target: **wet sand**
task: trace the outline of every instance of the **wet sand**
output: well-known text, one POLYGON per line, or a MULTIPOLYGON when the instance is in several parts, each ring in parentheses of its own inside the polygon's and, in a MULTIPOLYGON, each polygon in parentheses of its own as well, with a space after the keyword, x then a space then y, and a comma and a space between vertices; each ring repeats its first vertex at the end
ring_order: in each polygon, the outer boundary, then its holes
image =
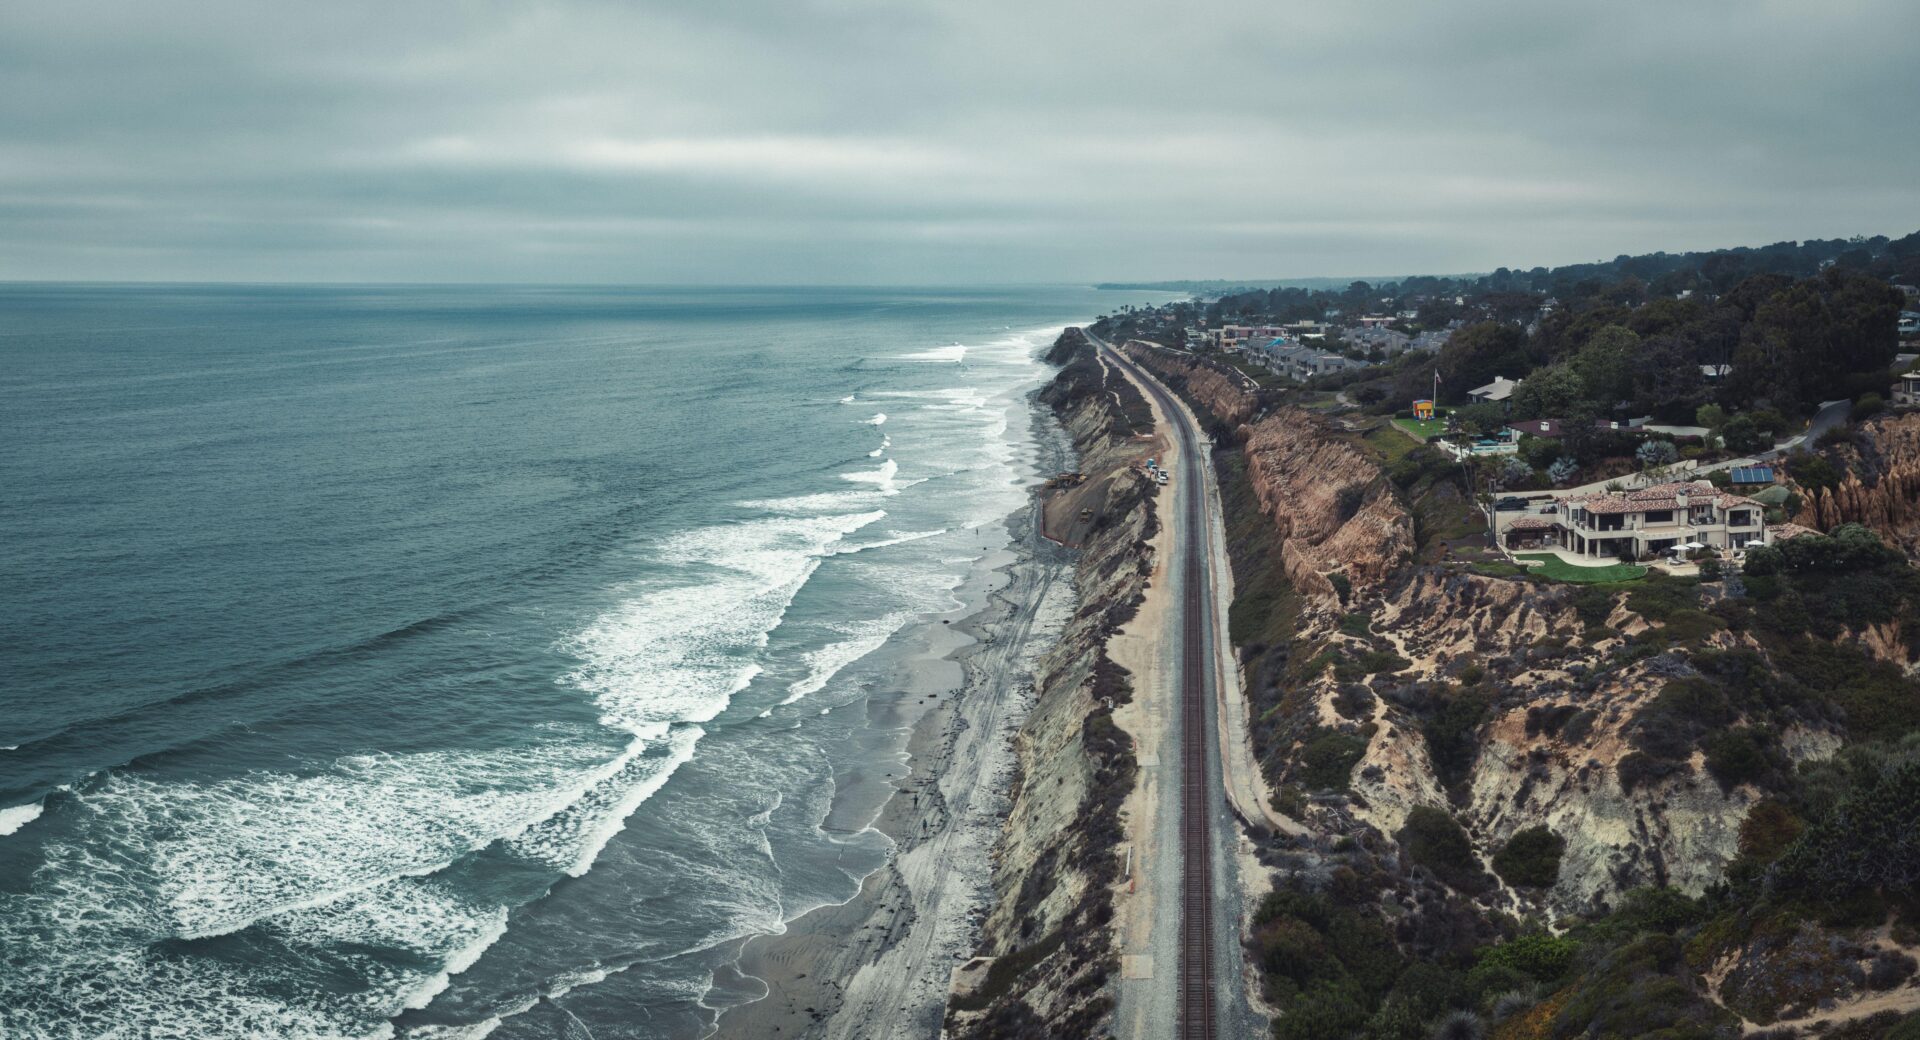
MULTIPOLYGON (((992 851, 1003 819, 1014 762, 1012 740, 1031 702, 1033 669, 1073 610, 1072 553, 1040 537, 1031 505, 1007 519, 1010 544, 992 552, 958 593, 966 605, 900 639, 889 694, 876 694, 867 704, 874 728, 910 728, 907 750, 910 773, 895 789, 872 824, 896 842, 896 855, 869 878, 849 903, 818 908, 788 923, 786 932, 746 941, 733 989, 750 994, 763 984, 767 996, 723 1011, 717 1033, 723 1037, 913 1038, 932 1038, 939 1034, 951 972, 974 950, 977 925, 990 895, 992 851)), ((1072 449, 1049 411, 1035 400, 1032 413, 1039 462, 1044 473, 1066 468, 1072 449)), ((833 827, 843 812, 864 822, 872 807, 835 806, 826 825, 833 827)))

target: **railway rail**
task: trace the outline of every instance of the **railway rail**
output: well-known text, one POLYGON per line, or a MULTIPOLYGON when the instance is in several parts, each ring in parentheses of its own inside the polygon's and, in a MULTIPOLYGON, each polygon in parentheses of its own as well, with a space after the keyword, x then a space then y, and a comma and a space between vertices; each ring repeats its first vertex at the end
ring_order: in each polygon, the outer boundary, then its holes
MULTIPOLYGON (((1215 959, 1213 838, 1210 825, 1214 794, 1209 778, 1210 727, 1207 714, 1209 690, 1206 680, 1206 618, 1210 579, 1203 536, 1188 537, 1181 561, 1184 610, 1180 676, 1181 850, 1182 870, 1176 1032, 1180 1040, 1213 1040, 1217 1033, 1218 1001, 1215 959)), ((1185 493, 1185 522, 1191 532, 1206 532, 1201 454, 1195 444, 1196 431, 1181 439, 1180 469, 1174 475, 1197 482, 1185 493)), ((1177 422, 1178 406, 1160 383, 1103 342, 1110 359, 1141 377, 1139 381, 1156 399, 1164 415, 1177 422)))

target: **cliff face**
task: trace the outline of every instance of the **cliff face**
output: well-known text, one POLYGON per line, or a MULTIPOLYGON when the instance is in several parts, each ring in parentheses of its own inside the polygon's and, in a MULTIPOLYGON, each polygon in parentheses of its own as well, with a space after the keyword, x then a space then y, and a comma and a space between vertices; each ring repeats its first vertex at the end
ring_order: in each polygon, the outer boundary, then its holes
POLYGON ((1151 569, 1147 545, 1153 533, 1152 485, 1132 462, 1148 450, 1135 436, 1145 407, 1129 383, 1107 375, 1072 329, 1053 358, 1068 365, 1043 393, 1073 436, 1089 488, 1104 486, 1103 520, 1088 537, 1074 571, 1080 606, 1035 674, 1035 703, 1016 740, 1020 772, 1001 846, 996 850, 992 909, 982 926, 979 956, 961 971, 948 1017, 949 1036, 986 1038, 1015 1035, 1092 1036, 1111 1008, 1102 986, 1116 966, 1110 927, 1120 802, 1133 787, 1135 764, 1130 741, 1112 722, 1112 707, 1130 697, 1126 676, 1105 656, 1106 639, 1133 614, 1151 569))
POLYGON ((1411 559, 1414 542, 1413 519, 1381 474, 1377 463, 1321 416, 1297 408, 1276 407, 1245 386, 1240 377, 1223 374, 1216 362, 1135 344, 1128 351, 1199 408, 1237 431, 1248 478, 1261 512, 1273 522, 1284 545, 1286 573, 1297 590, 1323 599, 1336 596, 1333 575, 1343 576, 1357 596, 1372 590, 1411 559))
POLYGON ((1327 420, 1303 410, 1284 408, 1243 430, 1248 478, 1264 514, 1271 518, 1284 542, 1287 574, 1297 589, 1324 598, 1334 593, 1331 575, 1343 574, 1357 596, 1370 592, 1411 559, 1414 542, 1412 519, 1370 457, 1334 434, 1327 420))
POLYGON ((1793 522, 1825 531, 1844 523, 1857 522, 1876 530, 1890 543, 1899 546, 1911 558, 1920 558, 1920 412, 1880 417, 1861 424, 1854 443, 1835 452, 1846 468, 1838 486, 1803 493, 1803 505, 1793 522))
POLYGON ((1170 384, 1181 385, 1188 397, 1228 426, 1237 427, 1249 421, 1260 411, 1261 403, 1257 391, 1249 386, 1246 377, 1218 362, 1175 351, 1129 344, 1129 356, 1146 362, 1170 384))
MULTIPOLYGON (((1619 667, 1612 656, 1625 636, 1657 627, 1621 604, 1612 606, 1602 639, 1567 641, 1566 633, 1580 631, 1571 589, 1423 568, 1379 597, 1343 614, 1329 607, 1304 613, 1300 639, 1316 652, 1344 662, 1388 650, 1406 667, 1361 682, 1335 668, 1308 681, 1289 699, 1309 714, 1295 733, 1348 732, 1365 741, 1350 782, 1351 804, 1324 821, 1331 831, 1347 813, 1391 836, 1418 806, 1453 807, 1484 864, 1519 831, 1544 825, 1567 842, 1554 887, 1526 893, 1496 887, 1479 898, 1489 908, 1573 913, 1613 901, 1630 888, 1662 882, 1696 894, 1720 879, 1737 853, 1740 823, 1761 795, 1748 785, 1725 790, 1708 775, 1699 753, 1662 776, 1630 781, 1621 763, 1636 751, 1630 733, 1647 707, 1669 681, 1695 674, 1684 655, 1660 655, 1619 667), (1433 721, 1455 703, 1475 704, 1478 719, 1460 737, 1469 745, 1449 778, 1436 760, 1433 721), (1340 620, 1356 615, 1367 617, 1366 636, 1350 635, 1358 626, 1340 620)), ((1785 750, 1795 760, 1825 756, 1840 743, 1832 734, 1805 730, 1787 735, 1785 750)))

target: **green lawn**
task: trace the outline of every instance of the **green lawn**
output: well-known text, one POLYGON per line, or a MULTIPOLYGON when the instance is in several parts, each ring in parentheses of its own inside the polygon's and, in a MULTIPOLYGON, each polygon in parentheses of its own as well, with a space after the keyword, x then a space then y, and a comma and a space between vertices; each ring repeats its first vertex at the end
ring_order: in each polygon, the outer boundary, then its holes
POLYGON ((1417 439, 1423 442, 1431 440, 1443 434, 1446 428, 1445 420, 1440 418, 1425 420, 1394 418, 1393 423, 1417 439))
POLYGON ((1529 570, 1555 580, 1572 583, 1604 583, 1630 581, 1642 578, 1648 569, 1639 565, 1619 564, 1593 567, 1575 566, 1551 554, 1516 554, 1515 558, 1524 561, 1543 561, 1529 570))

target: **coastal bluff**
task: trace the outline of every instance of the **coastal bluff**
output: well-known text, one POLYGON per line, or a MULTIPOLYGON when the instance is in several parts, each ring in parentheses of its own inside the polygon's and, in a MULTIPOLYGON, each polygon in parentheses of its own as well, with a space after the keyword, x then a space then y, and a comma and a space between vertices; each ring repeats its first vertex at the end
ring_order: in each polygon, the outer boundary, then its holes
POLYGON ((1090 499, 1102 502, 1073 573, 1079 606, 1034 675, 1034 704, 1016 739, 1017 775, 1001 843, 995 851, 991 908, 980 927, 977 956, 957 969, 947 1017, 947 1035, 957 1038, 1086 1037, 1099 1035, 1114 1005, 1106 984, 1119 970, 1112 934, 1113 890, 1120 878, 1121 803, 1134 788, 1137 766, 1131 739, 1113 723, 1114 709, 1131 699, 1128 675, 1107 655, 1107 641, 1137 611, 1152 564, 1150 544, 1155 530, 1154 484, 1138 464, 1153 452, 1151 413, 1138 391, 1099 362, 1085 336, 1070 328, 1047 356, 1063 368, 1040 394, 1071 434, 1090 499))

